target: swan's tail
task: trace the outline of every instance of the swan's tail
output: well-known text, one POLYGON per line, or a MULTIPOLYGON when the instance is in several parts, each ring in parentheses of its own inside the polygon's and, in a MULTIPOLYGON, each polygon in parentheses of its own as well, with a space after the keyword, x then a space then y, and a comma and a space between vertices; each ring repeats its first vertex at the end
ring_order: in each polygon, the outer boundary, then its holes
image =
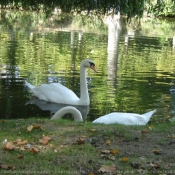
POLYGON ((153 110, 144 114, 141 114, 146 117, 147 121, 148 122, 151 117, 156 111, 156 110, 157 109, 153 110))
POLYGON ((31 83, 29 83, 25 81, 25 86, 26 86, 30 89, 36 88, 34 87, 36 86, 29 84, 31 83))
POLYGON ((141 114, 148 117, 150 117, 156 112, 156 108, 155 110, 148 112, 144 114, 141 114))

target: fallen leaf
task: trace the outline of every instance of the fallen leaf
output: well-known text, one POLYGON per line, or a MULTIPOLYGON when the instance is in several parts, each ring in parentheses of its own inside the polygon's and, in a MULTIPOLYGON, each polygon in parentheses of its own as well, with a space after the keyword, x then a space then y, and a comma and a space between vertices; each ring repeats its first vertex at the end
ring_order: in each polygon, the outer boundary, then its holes
POLYGON ((170 134, 172 135, 168 135, 168 138, 175 138, 175 134, 170 134))
POLYGON ((108 158, 109 160, 113 160, 114 162, 115 158, 113 155, 109 155, 108 158))
POLYGON ((96 129, 91 129, 88 131, 92 132, 96 132, 96 129))
POLYGON ((50 141, 43 139, 39 139, 39 143, 45 144, 44 145, 48 143, 50 141))
POLYGON ((101 150, 101 153, 104 154, 109 154, 111 152, 108 150, 101 150))
POLYGON ((60 148, 67 148, 69 146, 65 145, 61 145, 60 148))
POLYGON ((154 163, 152 163, 150 164, 152 168, 158 169, 162 166, 161 165, 154 163))
POLYGON ((16 146, 23 145, 24 145, 28 143, 28 141, 26 140, 22 141, 18 141, 16 144, 18 145, 16 146))
POLYGON ((20 155, 18 155, 17 158, 20 159, 24 158, 24 155, 22 154, 20 155))
POLYGON ((86 138, 88 136, 83 136, 85 135, 81 136, 81 138, 86 138))
POLYGON ((172 168, 172 164, 170 163, 165 166, 169 169, 171 166, 172 168))
POLYGON ((7 142, 5 146, 4 145, 4 149, 9 150, 13 150, 15 147, 12 142, 7 142))
POLYGON ((168 115, 164 117, 164 119, 168 119, 172 117, 168 115))
POLYGON ((20 151, 25 151, 27 149, 23 146, 21 146, 20 149, 20 151))
POLYGON ((6 121, 3 119, 0 121, 3 123, 6 121))
POLYGON ((84 139, 83 138, 79 138, 78 143, 80 144, 84 144, 84 139))
POLYGON ((21 138, 18 138, 17 140, 12 143, 14 143, 21 142, 21 138))
POLYGON ((155 129, 154 128, 154 126, 149 126, 148 128, 151 130, 155 129))
POLYGON ((33 125, 31 125, 27 127, 27 132, 31 132, 33 128, 33 125))
POLYGON ((153 153, 157 155, 163 154, 163 152, 159 150, 153 150, 153 153))
POLYGON ((46 144, 50 141, 48 140, 51 140, 51 138, 47 136, 43 136, 43 138, 41 139, 39 139, 39 143, 46 144))
POLYGON ((43 136, 43 139, 46 140, 50 141, 51 139, 51 138, 47 136, 43 136))
POLYGON ((15 170, 16 168, 14 166, 10 165, 0 165, 0 169, 7 170, 15 170))
POLYGON ((140 132, 143 133, 148 133, 148 130, 146 129, 144 129, 140 132))
POLYGON ((105 145, 110 145, 111 143, 112 142, 108 139, 108 141, 107 139, 105 143, 107 144, 105 145))
POLYGON ((39 151, 40 153, 40 150, 36 148, 33 148, 33 147, 27 151, 34 153, 35 154, 37 154, 39 151))
POLYGON ((120 160, 123 162, 127 162, 128 160, 128 158, 126 157, 124 157, 120 160))
POLYGON ((95 173, 91 172, 87 175, 95 175, 93 174, 95 173))
POLYGON ((117 169, 116 168, 114 165, 106 166, 107 165, 102 165, 98 171, 98 172, 107 173, 112 173, 116 172, 117 169))
POLYGON ((79 138, 75 143, 72 144, 84 144, 84 139, 83 138, 79 138))
POLYGON ((40 125, 36 124, 34 126, 33 124, 33 129, 40 129, 42 127, 40 125))
POLYGON ((54 146, 54 144, 49 144, 49 145, 52 149, 54 146))
POLYGON ((119 150, 111 150, 110 153, 113 154, 118 154, 119 152, 119 150))

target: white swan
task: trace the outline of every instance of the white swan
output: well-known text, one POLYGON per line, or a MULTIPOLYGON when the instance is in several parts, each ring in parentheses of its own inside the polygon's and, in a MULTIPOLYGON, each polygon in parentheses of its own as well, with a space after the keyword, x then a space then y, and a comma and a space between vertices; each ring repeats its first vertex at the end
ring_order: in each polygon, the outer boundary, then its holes
POLYGON ((82 61, 80 67, 80 98, 78 98, 76 94, 71 90, 64 86, 59 83, 43 84, 40 86, 36 87, 34 86, 29 83, 25 82, 26 86, 29 87, 34 96, 40 99, 41 100, 49 101, 50 102, 66 104, 75 105, 89 105, 90 103, 88 91, 87 87, 86 74, 86 68, 90 68, 96 72, 97 72, 95 65, 93 61, 89 59, 86 59, 82 61))
MULTIPOLYGON (((110 124, 119 123, 117 124, 132 125, 146 125, 150 119, 152 115, 157 111, 155 110, 154 110, 147 113, 141 115, 139 114, 132 113, 114 112, 100 117, 93 121, 92 123, 97 123, 110 124)), ((73 115, 74 119, 74 121, 83 121, 81 114, 76 108, 69 106, 67 106, 58 111, 52 116, 51 120, 59 119, 64 115, 67 113, 71 113, 73 115)))
POLYGON ((155 114, 156 110, 152 110, 154 111, 151 111, 141 115, 140 114, 132 113, 115 112, 102 116, 93 121, 92 123, 98 123, 111 124, 115 123, 127 125, 146 125, 150 119, 154 112, 155 114))

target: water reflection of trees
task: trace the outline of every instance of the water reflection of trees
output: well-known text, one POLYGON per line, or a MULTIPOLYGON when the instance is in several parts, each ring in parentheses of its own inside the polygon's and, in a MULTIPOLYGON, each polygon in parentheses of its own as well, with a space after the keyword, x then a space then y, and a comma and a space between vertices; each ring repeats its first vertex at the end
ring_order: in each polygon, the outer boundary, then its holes
MULTIPOLYGON (((12 79, 2 78, 0 87, 5 96, 2 101, 10 108, 14 101, 8 97, 14 95, 12 91, 20 86, 19 91, 24 90, 22 83, 27 76, 32 84, 39 85, 47 81, 50 75, 63 84, 72 89, 78 94, 79 92, 79 64, 83 58, 90 57, 96 62, 99 73, 96 75, 93 74, 89 80, 91 102, 94 114, 102 115, 113 110, 120 111, 135 111, 140 113, 140 107, 145 112, 148 108, 152 109, 152 96, 158 98, 164 90, 168 90, 168 85, 169 79, 165 79, 164 74, 168 74, 173 80, 174 64, 174 58, 172 52, 172 40, 168 39, 166 42, 160 37, 147 38, 138 36, 136 31, 134 35, 128 35, 128 44, 125 45, 123 34, 121 35, 114 21, 113 25, 109 26, 109 34, 107 35, 105 24, 100 31, 101 22, 96 22, 95 26, 90 25, 90 30, 97 29, 92 32, 86 32, 91 19, 85 20, 79 16, 74 19, 80 19, 82 23, 78 23, 71 29, 68 23, 68 29, 65 23, 64 28, 59 25, 50 26, 51 32, 44 26, 40 32, 35 25, 26 27, 26 31, 20 30, 22 23, 17 28, 13 25, 14 21, 9 19, 7 27, 11 33, 5 32, 1 33, 0 38, 0 63, 5 65, 9 64, 13 66, 19 66, 21 79, 13 79, 16 80, 20 80, 19 86, 12 83, 7 84, 7 80, 12 80, 12 79), (81 30, 72 30, 79 24, 81 30), (156 88, 161 90, 154 94, 156 88), (87 24, 83 29, 83 23, 87 24)), ((1 24, 1 27, 5 30, 5 25, 1 24)), ((26 99, 25 91, 22 95, 26 99)), ((12 75, 16 70, 12 70, 12 75)), ((37 17, 31 19, 39 19, 37 17)), ((24 18, 19 18, 19 20, 24 18)))

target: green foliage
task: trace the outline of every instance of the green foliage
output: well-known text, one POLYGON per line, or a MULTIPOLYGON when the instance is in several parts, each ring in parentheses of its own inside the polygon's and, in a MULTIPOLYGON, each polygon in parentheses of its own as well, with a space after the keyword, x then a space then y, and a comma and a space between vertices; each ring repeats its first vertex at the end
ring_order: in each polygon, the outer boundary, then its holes
POLYGON ((119 10, 122 14, 127 15, 128 19, 129 18, 136 15, 138 16, 142 16, 144 9, 144 0, 121 0, 123 1, 115 0, 65 0, 36 0, 31 1, 21 0, 8 0, 4 1, 0 1, 1 6, 5 8, 10 8, 8 7, 15 8, 21 8, 29 10, 38 10, 42 9, 46 12, 49 13, 55 9, 56 8, 60 9, 64 12, 69 12, 74 11, 81 12, 83 11, 89 13, 93 11, 104 14, 109 13, 117 13, 119 10))
POLYGON ((148 4, 148 6, 147 10, 148 14, 152 14, 156 16, 163 16, 170 17, 175 16, 175 1, 173 0, 167 0, 161 1, 163 0, 157 0, 157 3, 154 2, 156 1, 153 1, 149 0, 147 6, 148 4))
POLYGON ((35 11, 43 10, 48 14, 46 15, 50 15, 52 11, 56 8, 57 9, 61 9, 62 12, 71 12, 75 11, 80 13, 84 12, 88 14, 91 12, 94 12, 100 14, 105 14, 110 13, 114 14, 120 11, 122 15, 127 15, 127 18, 136 17, 134 16, 141 17, 142 15, 145 10, 148 14, 152 14, 156 16, 174 16, 175 14, 175 0, 153 0, 155 1, 150 0, 144 1, 146 0, 34 0, 30 1, 24 0, 0 0, 0 4, 2 8, 24 9, 27 10, 37 10, 35 11))

